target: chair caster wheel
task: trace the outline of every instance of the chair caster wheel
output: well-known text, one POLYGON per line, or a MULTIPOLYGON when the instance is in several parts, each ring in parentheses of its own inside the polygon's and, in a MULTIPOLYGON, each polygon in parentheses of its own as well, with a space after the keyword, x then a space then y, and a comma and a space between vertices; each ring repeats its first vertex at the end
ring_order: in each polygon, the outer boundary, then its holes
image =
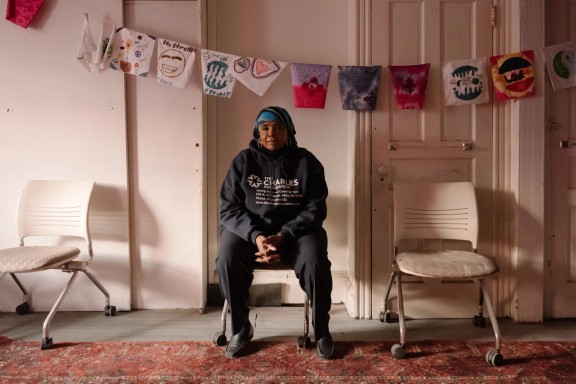
POLYGON ((24 302, 16 307, 16 310, 15 310, 18 315, 25 315, 25 314, 29 313, 29 304, 26 302, 24 302))
POLYGON ((499 366, 503 365, 504 359, 503 360, 503 355, 496 350, 490 350, 486 355, 486 361, 494 366, 499 366))
POLYGON ((473 322, 475 326, 480 328, 484 328, 486 324, 486 320, 483 316, 479 315, 475 315, 473 319, 473 322))
POLYGON ((392 356, 396 359, 404 359, 406 356, 405 349, 403 345, 399 344, 394 344, 391 349, 392 356))
POLYGON ((104 312, 105 316, 115 316, 116 312, 116 307, 114 306, 106 305, 104 312))
POLYGON ((213 339, 214 344, 218 346, 225 346, 227 343, 227 339, 226 335, 222 332, 218 332, 214 334, 213 339))
POLYGON ((311 348, 311 340, 309 336, 299 336, 298 339, 298 344, 299 348, 302 348, 307 349, 311 348))
POLYGON ((43 340, 42 338, 41 349, 42 350, 52 349, 53 347, 53 339, 51 338, 44 338, 43 340))
POLYGON ((380 321, 386 323, 391 323, 392 321, 391 316, 391 312, 389 311, 381 311, 380 314, 380 321))

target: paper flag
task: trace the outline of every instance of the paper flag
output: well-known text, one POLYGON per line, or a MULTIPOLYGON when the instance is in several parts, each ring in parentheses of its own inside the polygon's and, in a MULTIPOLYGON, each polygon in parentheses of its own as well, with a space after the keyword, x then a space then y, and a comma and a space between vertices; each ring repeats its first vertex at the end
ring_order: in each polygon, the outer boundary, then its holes
POLYGON ((498 55, 490 57, 490 62, 492 66, 492 76, 494 87, 494 92, 499 100, 516 99, 530 96, 534 94, 534 69, 533 50, 528 50, 510 54, 498 55))
POLYGON ((113 44, 112 56, 110 64, 110 67, 116 70, 120 70, 125 73, 145 77, 148 75, 154 48, 155 38, 146 34, 131 30, 123 27, 117 29, 113 44))
POLYGON ((235 79, 232 74, 232 67, 233 59, 230 55, 220 52, 202 49, 201 53, 203 85, 203 93, 209 95, 230 98, 232 95, 235 83, 235 79))
POLYGON ((380 78, 381 66, 338 66, 339 73, 338 74, 339 89, 341 98, 342 106, 343 110, 352 110, 365 111, 374 110, 376 104, 380 78))
POLYGON ((443 66, 443 70, 444 90, 446 105, 463 105, 487 103, 489 100, 489 94, 486 70, 486 61, 484 57, 479 59, 463 60, 446 62, 443 66))
POLYGON ((77 59, 90 73, 93 68, 93 54, 96 54, 97 47, 95 43, 91 32, 89 26, 88 14, 86 12, 84 15, 83 27, 82 27, 80 43, 78 49, 77 55, 77 59))
POLYGON ((282 62, 251 58, 239 56, 231 56, 233 59, 232 73, 234 77, 248 88, 260 96, 263 96, 267 90, 280 74, 287 64, 286 62, 282 62))
POLYGON ((191 75, 192 67, 195 57, 195 48, 189 45, 172 41, 165 39, 159 39, 158 44, 158 62, 157 81, 161 83, 180 88, 185 88, 191 75))
POLYGON ((109 67, 110 62, 112 55, 112 47, 116 31, 116 27, 115 24, 106 20, 103 20, 102 23, 100 35, 98 42, 97 54, 94 62, 94 66, 100 70, 102 70, 109 67))
POLYGON ((576 86, 576 41, 569 42, 542 48, 543 55, 548 73, 554 90, 558 90, 576 86))
POLYGON ((324 109, 325 103, 329 81, 332 65, 293 63, 291 66, 292 83, 294 102, 294 106, 300 108, 317 108, 324 109))
POLYGON ((398 66, 389 66, 392 79, 392 83, 397 104, 400 109, 422 109, 424 106, 430 63, 425 64, 398 66))

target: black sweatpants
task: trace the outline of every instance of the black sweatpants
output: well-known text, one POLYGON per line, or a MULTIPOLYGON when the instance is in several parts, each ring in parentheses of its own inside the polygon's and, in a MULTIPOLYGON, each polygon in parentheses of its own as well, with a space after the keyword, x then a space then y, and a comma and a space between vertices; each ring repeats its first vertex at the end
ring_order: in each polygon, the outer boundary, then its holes
MULTIPOLYGON (((328 327, 332 287, 331 263, 328 258, 327 251, 327 238, 326 231, 322 228, 319 230, 301 237, 279 250, 283 260, 292 265, 301 287, 306 293, 311 302, 312 312, 312 320, 316 341, 323 336, 328 327)), ((249 289, 253 280, 253 272, 257 265, 255 254, 258 250, 256 245, 246 241, 221 226, 219 242, 219 252, 216 261, 221 292, 229 302, 232 321, 232 334, 238 333, 249 319, 249 289)))

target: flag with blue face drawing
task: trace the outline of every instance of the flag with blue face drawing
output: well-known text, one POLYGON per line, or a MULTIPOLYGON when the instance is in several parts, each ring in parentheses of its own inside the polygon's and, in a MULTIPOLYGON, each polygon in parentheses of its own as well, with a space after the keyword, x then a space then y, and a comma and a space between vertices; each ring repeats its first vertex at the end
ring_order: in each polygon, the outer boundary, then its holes
POLYGON ((488 86, 489 84, 486 72, 486 58, 463 60, 446 62, 443 66, 443 73, 445 100, 446 105, 463 105, 487 103, 489 100, 489 91, 488 86))
POLYGON ((576 41, 572 41, 556 45, 542 48, 542 51, 549 76, 553 87, 555 91, 566 88, 576 86, 576 41))
POLYGON ((232 71, 234 56, 220 52, 202 49, 201 51, 202 73, 203 93, 209 95, 228 98, 231 98, 234 89, 235 81, 232 71))

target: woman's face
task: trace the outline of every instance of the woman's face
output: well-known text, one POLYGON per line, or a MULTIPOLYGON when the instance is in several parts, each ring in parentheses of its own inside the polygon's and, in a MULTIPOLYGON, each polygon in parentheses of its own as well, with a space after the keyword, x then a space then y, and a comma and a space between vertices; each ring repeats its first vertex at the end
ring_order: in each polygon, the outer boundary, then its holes
POLYGON ((259 140, 263 147, 270 151, 276 151, 280 149, 285 146, 287 141, 288 135, 286 127, 281 123, 277 121, 266 121, 261 123, 258 127, 259 133, 259 140))

